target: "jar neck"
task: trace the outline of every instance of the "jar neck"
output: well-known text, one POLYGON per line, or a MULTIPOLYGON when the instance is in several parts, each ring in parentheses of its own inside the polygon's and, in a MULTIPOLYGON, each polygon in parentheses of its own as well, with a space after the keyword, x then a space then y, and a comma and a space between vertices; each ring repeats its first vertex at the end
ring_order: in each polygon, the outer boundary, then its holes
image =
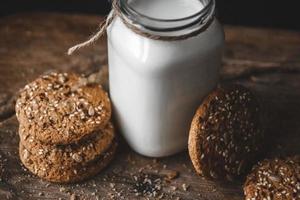
POLYGON ((215 12, 215 0, 183 0, 179 1, 163 0, 119 0, 118 3, 123 16, 126 21, 131 24, 143 31, 153 34, 157 35, 168 36, 177 36, 198 30, 202 29, 207 28, 209 24, 213 21, 215 12))

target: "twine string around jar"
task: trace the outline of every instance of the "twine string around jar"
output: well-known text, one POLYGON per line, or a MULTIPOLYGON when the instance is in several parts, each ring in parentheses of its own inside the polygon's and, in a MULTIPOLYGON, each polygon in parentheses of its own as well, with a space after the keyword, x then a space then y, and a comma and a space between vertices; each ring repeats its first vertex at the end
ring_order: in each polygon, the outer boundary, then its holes
POLYGON ((114 11, 113 10, 99 26, 100 28, 98 32, 91 37, 91 38, 84 42, 78 44, 68 49, 68 55, 72 55, 74 52, 82 48, 87 47, 94 43, 103 36, 106 32, 107 27, 109 26, 116 16, 114 11))
MULTIPOLYGON (((210 12, 208 18, 201 20, 201 26, 195 30, 191 32, 184 34, 176 36, 166 36, 158 35, 148 32, 145 31, 140 28, 133 23, 127 20, 122 13, 119 2, 121 0, 112 0, 112 11, 100 25, 99 27, 100 27, 99 31, 86 41, 78 44, 68 49, 68 55, 71 55, 76 51, 82 48, 87 47, 93 44, 105 34, 107 29, 116 17, 119 17, 122 21, 127 27, 128 28, 137 34, 147 38, 155 40, 170 41, 183 40, 196 36, 206 30, 209 26, 213 20, 214 18, 215 9, 213 8, 210 12)), ((214 0, 211 1, 214 3, 214 0)))

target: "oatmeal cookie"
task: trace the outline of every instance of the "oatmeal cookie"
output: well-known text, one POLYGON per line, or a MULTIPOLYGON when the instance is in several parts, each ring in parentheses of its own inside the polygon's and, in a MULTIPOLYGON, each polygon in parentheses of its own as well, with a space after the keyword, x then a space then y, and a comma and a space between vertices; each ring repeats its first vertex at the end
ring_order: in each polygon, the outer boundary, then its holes
POLYGON ((25 86, 25 88, 21 90, 20 95, 16 103, 16 114, 19 121, 22 126, 29 130, 30 134, 43 143, 52 144, 67 144, 76 142, 95 131, 105 127, 110 119, 111 115, 111 104, 107 94, 100 85, 94 84, 89 84, 81 77, 74 74, 60 73, 53 72, 42 76, 25 86))
POLYGON ((244 185, 244 192, 247 200, 257 199, 258 200, 262 199, 283 200, 295 200, 300 199, 300 156, 296 156, 283 159, 279 159, 265 160, 261 162, 254 166, 252 172, 248 176, 246 181, 244 185))
POLYGON ((103 130, 96 131, 87 138, 72 144, 62 145, 44 144, 35 139, 34 136, 30 136, 27 131, 24 127, 20 126, 19 132, 20 136, 20 141, 25 148, 30 152, 35 155, 40 160, 47 160, 48 165, 60 167, 60 166, 71 167, 77 165, 78 163, 82 165, 93 160, 108 149, 111 146, 115 139, 114 129, 110 122, 103 130))
POLYGON ((70 183, 79 182, 92 177, 99 173, 104 168, 111 162, 114 156, 116 150, 117 144, 115 141, 106 151, 93 160, 86 163, 79 163, 76 165, 71 167, 66 165, 57 166, 57 165, 54 166, 45 159, 40 159, 38 155, 33 153, 28 150, 20 143, 19 148, 19 152, 20 158, 25 167, 34 174, 43 179, 51 182, 62 183, 70 183))
POLYGON ((261 112, 259 103, 256 97, 247 89, 238 85, 231 85, 218 88, 209 95, 198 109, 193 119, 191 126, 188 145, 190 157, 197 173, 204 176, 216 179, 229 180, 233 180, 244 174, 251 166, 256 159, 257 155, 260 151, 263 143, 264 133, 261 118, 261 112))

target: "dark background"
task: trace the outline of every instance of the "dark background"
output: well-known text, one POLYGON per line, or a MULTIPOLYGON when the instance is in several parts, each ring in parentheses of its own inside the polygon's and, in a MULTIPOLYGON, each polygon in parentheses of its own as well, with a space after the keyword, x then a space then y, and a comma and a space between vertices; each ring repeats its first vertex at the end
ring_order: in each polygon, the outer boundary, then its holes
MULTIPOLYGON (((279 28, 300 30, 300 0, 221 0, 217 0, 218 14, 219 18, 222 22, 227 24, 238 25, 262 27, 272 27, 279 28)), ((11 15, 19 12, 40 11, 53 11, 77 13, 103 14, 107 14, 110 9, 109 0, 1 0, 0 5, 0 16, 11 15)))

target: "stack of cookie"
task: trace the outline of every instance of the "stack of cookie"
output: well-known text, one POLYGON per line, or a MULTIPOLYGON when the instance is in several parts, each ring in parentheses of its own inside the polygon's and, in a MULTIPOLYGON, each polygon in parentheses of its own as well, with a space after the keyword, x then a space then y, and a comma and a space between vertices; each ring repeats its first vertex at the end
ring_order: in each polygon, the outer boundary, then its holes
POLYGON ((20 141, 19 150, 21 161, 31 172, 48 181, 63 183, 80 181, 90 177, 96 174, 108 164, 112 160, 117 144, 113 127, 110 122, 111 114, 111 105, 107 94, 100 85, 88 83, 85 78, 80 77, 74 74, 58 73, 53 72, 49 74, 42 76, 26 86, 21 92, 16 104, 16 112, 20 125, 19 129, 20 141))

